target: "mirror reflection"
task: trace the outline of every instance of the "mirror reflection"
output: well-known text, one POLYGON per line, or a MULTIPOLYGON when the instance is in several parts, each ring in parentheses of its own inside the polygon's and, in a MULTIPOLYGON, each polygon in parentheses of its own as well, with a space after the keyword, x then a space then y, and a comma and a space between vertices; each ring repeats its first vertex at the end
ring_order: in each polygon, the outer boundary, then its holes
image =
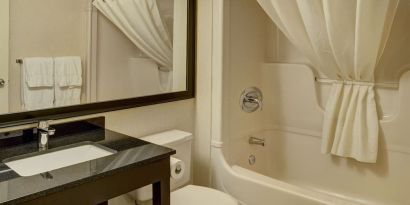
POLYGON ((186 90, 187 7, 187 0, 1 0, 0 5, 0 72, 0 113, 11 113, 90 103, 138 97, 186 90))

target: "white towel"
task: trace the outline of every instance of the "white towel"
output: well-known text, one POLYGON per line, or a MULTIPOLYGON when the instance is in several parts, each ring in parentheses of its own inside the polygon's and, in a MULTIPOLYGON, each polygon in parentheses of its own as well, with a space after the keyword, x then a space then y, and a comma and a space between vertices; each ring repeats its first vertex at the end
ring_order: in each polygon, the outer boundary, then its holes
POLYGON ((82 73, 81 58, 79 57, 59 57, 54 59, 55 63, 55 107, 67 106, 71 105, 80 104, 81 100, 82 73))
POLYGON ((22 106, 23 110, 35 110, 49 108, 53 107, 54 97, 54 85, 53 58, 42 58, 24 58, 22 68, 22 84, 21 88, 22 92, 22 106))

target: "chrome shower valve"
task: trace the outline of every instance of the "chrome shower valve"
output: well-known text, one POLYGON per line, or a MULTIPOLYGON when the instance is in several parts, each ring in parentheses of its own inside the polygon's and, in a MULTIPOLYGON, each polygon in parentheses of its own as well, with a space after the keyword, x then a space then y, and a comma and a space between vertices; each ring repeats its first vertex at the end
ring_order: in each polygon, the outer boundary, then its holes
POLYGON ((260 89, 256 87, 252 87, 245 89, 242 93, 242 94, 240 98, 240 105, 242 110, 248 113, 254 112, 257 110, 262 110, 263 106, 263 97, 262 93, 260 89))

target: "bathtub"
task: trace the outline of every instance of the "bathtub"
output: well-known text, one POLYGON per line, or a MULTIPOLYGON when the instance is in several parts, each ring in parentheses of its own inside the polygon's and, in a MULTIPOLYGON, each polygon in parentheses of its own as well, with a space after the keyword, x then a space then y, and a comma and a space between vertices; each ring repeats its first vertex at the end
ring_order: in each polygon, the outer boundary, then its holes
POLYGON ((213 142, 212 151, 212 178, 213 186, 218 189, 230 194, 239 200, 242 205, 322 205, 326 204, 347 205, 359 204, 374 205, 401 205, 410 204, 410 198, 407 191, 410 184, 410 178, 407 173, 408 166, 403 166, 403 162, 410 162, 409 154, 391 151, 382 151, 378 164, 364 164, 349 160, 324 155, 320 153, 320 137, 314 134, 309 135, 286 131, 268 130, 258 134, 258 136, 266 139, 266 147, 247 144, 247 137, 235 143, 230 142, 234 147, 224 147, 222 142, 213 142), (248 155, 255 155, 256 163, 252 166, 248 162, 248 155))

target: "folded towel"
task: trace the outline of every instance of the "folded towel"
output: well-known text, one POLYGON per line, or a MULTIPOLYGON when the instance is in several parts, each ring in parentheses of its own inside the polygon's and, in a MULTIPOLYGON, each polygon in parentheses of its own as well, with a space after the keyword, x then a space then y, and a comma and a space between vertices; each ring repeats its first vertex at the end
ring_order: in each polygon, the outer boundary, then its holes
POLYGON ((67 106, 79 104, 81 103, 81 87, 56 87, 55 90, 55 99, 54 106, 57 107, 67 106))
POLYGON ((56 72, 55 79, 56 77, 55 86, 55 104, 54 102, 55 107, 67 106, 71 105, 80 104, 81 100, 82 73, 81 58, 79 57, 60 57, 55 59, 55 74, 56 72))
POLYGON ((54 59, 55 61, 55 68, 56 84, 60 87, 77 87, 82 86, 82 73, 81 58, 79 57, 59 57, 54 59))
POLYGON ((23 58, 22 73, 21 87, 22 103, 22 110, 35 110, 49 108, 53 107, 54 99, 54 76, 53 67, 54 63, 52 58, 23 58))
POLYGON ((36 58, 27 58, 23 59, 23 61, 24 79, 28 86, 31 87, 50 87, 54 86, 54 74, 53 69, 54 71, 53 65, 54 63, 52 58, 43 58, 40 57, 36 58))

